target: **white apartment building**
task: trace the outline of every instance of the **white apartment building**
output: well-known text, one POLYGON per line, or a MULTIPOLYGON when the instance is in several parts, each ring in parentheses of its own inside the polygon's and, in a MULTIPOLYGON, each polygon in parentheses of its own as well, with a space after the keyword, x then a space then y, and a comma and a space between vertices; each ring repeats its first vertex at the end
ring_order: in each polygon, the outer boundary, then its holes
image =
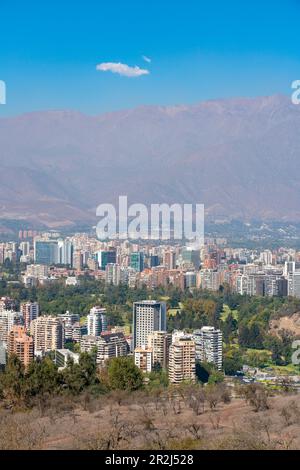
POLYGON ((204 326, 199 330, 195 330, 193 334, 194 339, 196 347, 196 359, 202 362, 206 362, 214 364, 218 370, 222 370, 222 348, 223 350, 222 341, 222 334, 221 330, 216 329, 213 327, 208 326, 204 326))
POLYGON ((34 339, 34 348, 35 354, 44 354, 45 352, 52 351, 58 349, 62 349, 64 345, 64 331, 62 322, 59 318, 51 316, 41 316, 31 322, 30 329, 31 334, 34 339))
POLYGON ((23 323, 23 317, 21 313, 10 310, 0 310, 0 341, 7 343, 9 333, 14 325, 22 325, 23 323))
POLYGON ((87 325, 88 335, 96 336, 100 336, 101 332, 106 331, 107 329, 107 324, 106 309, 98 306, 94 306, 90 311, 90 312, 87 316, 87 325))

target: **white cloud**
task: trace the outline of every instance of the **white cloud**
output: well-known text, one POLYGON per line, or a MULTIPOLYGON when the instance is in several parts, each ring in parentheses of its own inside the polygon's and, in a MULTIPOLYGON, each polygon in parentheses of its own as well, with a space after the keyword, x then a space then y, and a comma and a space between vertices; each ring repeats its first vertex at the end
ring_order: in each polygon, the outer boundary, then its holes
POLYGON ((150 63, 151 63, 152 60, 150 60, 152 59, 144 55, 142 57, 145 62, 150 63))
POLYGON ((107 63, 101 63, 96 66, 96 70, 103 71, 105 72, 108 71, 119 74, 120 75, 130 77, 136 77, 144 75, 148 75, 150 72, 137 66, 132 67, 127 65, 127 64, 109 62, 107 63))

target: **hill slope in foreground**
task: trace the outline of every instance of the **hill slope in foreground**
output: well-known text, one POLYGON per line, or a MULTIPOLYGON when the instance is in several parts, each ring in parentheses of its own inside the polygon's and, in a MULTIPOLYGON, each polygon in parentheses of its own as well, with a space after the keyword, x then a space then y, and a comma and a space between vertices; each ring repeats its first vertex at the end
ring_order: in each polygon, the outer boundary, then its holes
POLYGON ((109 397, 91 398, 78 397, 77 402, 72 404, 64 397, 57 397, 49 408, 37 407, 25 413, 0 412, 0 449, 87 449, 91 450, 146 449, 157 449, 161 450, 174 449, 248 449, 252 450, 276 449, 280 450, 300 449, 300 395, 281 395, 269 399, 269 409, 257 412, 243 400, 237 398, 226 404, 217 401, 216 407, 211 408, 207 402, 197 410, 191 410, 187 394, 182 400, 177 393, 164 402, 158 393, 146 398, 142 391, 130 395, 118 391, 109 397))
POLYGON ((129 202, 156 203, 204 203, 208 214, 218 217, 238 218, 242 220, 255 219, 300 221, 300 132, 300 107, 292 104, 288 97, 273 96, 253 99, 235 99, 208 101, 189 106, 147 106, 95 116, 88 116, 74 111, 49 111, 32 113, 10 118, 0 118, 0 219, 20 219, 49 226, 95 221, 95 209, 99 203, 116 202, 119 195, 128 195, 129 202))

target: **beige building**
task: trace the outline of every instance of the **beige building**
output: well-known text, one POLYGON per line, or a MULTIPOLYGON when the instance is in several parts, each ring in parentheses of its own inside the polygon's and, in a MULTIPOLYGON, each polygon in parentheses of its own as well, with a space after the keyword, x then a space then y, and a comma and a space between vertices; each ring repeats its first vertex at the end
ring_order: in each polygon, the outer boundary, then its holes
POLYGON ((167 333, 166 331, 154 331, 148 338, 148 348, 153 351, 152 359, 153 363, 152 361, 153 366, 159 364, 162 368, 166 369, 168 367, 169 351, 172 339, 172 335, 167 333))
POLYGON ((8 355, 14 354, 18 357, 26 368, 34 358, 34 347, 33 338, 27 335, 24 326, 13 326, 8 336, 8 355))
POLYGON ((35 354, 42 353, 58 349, 62 349, 64 345, 64 340, 63 325, 60 319, 56 317, 50 316, 41 316, 31 322, 30 330, 34 340, 34 348, 35 354))
POLYGON ((140 347, 139 347, 135 349, 134 354, 134 360, 135 364, 141 371, 145 373, 153 371, 152 370, 152 349, 144 349, 140 347))
POLYGON ((182 336, 176 339, 174 343, 170 346, 169 361, 169 379, 171 383, 179 383, 183 381, 195 381, 195 342, 191 338, 182 336))

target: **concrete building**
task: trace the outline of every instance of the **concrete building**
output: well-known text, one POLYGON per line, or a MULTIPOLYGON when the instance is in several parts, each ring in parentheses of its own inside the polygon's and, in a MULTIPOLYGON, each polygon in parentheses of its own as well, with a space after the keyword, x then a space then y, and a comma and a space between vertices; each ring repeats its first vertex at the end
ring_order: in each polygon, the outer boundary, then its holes
POLYGON ((67 313, 59 315, 58 317, 62 322, 64 329, 64 335, 65 341, 69 341, 80 342, 81 336, 81 330, 79 320, 80 322, 80 317, 78 314, 74 314, 68 311, 65 312, 67 313))
POLYGON ((38 318, 39 314, 39 304, 36 302, 23 302, 25 303, 21 303, 20 309, 23 316, 24 324, 26 330, 30 330, 30 322, 38 318))
POLYGON ((196 377, 195 374, 195 342, 191 338, 187 337, 180 337, 170 346, 169 361, 169 381, 172 383, 180 383, 183 381, 190 381, 194 382, 196 377))
POLYGON ((128 355, 129 349, 128 344, 123 333, 115 333, 103 332, 97 339, 96 343, 97 347, 97 362, 100 366, 104 366, 107 360, 115 357, 124 356, 128 355))
POLYGON ((107 285, 113 285, 117 286, 120 284, 121 280, 121 270, 120 265, 111 263, 106 264, 105 273, 105 281, 107 285))
POLYGON ((30 363, 34 358, 34 347, 33 338, 27 335, 26 331, 24 326, 13 326, 9 333, 8 337, 7 348, 8 355, 15 354, 26 368, 28 367, 30 363))
POLYGON ((144 300, 146 301, 136 302, 133 305, 133 348, 141 347, 145 347, 148 343, 148 339, 149 335, 156 331, 166 331, 166 303, 154 300, 144 300))
POLYGON ((134 269, 137 272, 142 272, 144 268, 144 254, 141 252, 133 252, 135 253, 131 253, 130 260, 130 267, 134 269))
POLYGON ((289 273, 288 278, 288 292, 289 296, 300 298, 300 271, 294 271, 293 273, 289 273))
POLYGON ((45 239, 34 239, 34 262, 37 264, 42 264, 50 266, 50 265, 59 263, 59 249, 57 240, 45 239))
POLYGON ((222 341, 222 332, 219 330, 209 326, 204 326, 199 330, 195 330, 193 334, 194 339, 196 346, 196 359, 202 362, 206 362, 214 364, 217 369, 220 370, 222 369, 222 348, 223 350, 222 341))
POLYGON ((63 348, 64 344, 64 331, 62 321, 58 317, 48 316, 41 316, 35 320, 31 322, 30 330, 34 340, 34 350, 35 354, 44 354, 45 352, 52 351, 63 348))
POLYGON ((169 350, 172 340, 172 335, 167 333, 166 331, 155 331, 148 336, 148 349, 152 349, 152 356, 153 366, 158 365, 163 369, 167 369, 168 365, 169 357, 169 350))
POLYGON ((4 370, 6 365, 6 350, 5 343, 2 341, 0 341, 0 372, 4 370))
POLYGON ((23 317, 21 313, 10 310, 0 310, 0 341, 4 341, 6 344, 8 337, 9 333, 13 326, 18 325, 22 325, 23 323, 23 317))
POLYGON ((152 371, 153 357, 153 353, 151 348, 144 349, 144 348, 139 347, 134 350, 134 360, 135 364, 141 371, 145 373, 149 373, 152 371))
POLYGON ((78 353, 75 353, 67 349, 57 349, 59 350, 55 350, 54 361, 58 368, 60 369, 64 369, 67 365, 69 360, 71 360, 76 364, 78 364, 80 356, 78 353))
POLYGON ((106 331, 107 329, 107 324, 106 309, 98 306, 94 306, 90 311, 90 312, 87 316, 87 325, 88 335, 96 336, 100 336, 101 332, 106 331))

